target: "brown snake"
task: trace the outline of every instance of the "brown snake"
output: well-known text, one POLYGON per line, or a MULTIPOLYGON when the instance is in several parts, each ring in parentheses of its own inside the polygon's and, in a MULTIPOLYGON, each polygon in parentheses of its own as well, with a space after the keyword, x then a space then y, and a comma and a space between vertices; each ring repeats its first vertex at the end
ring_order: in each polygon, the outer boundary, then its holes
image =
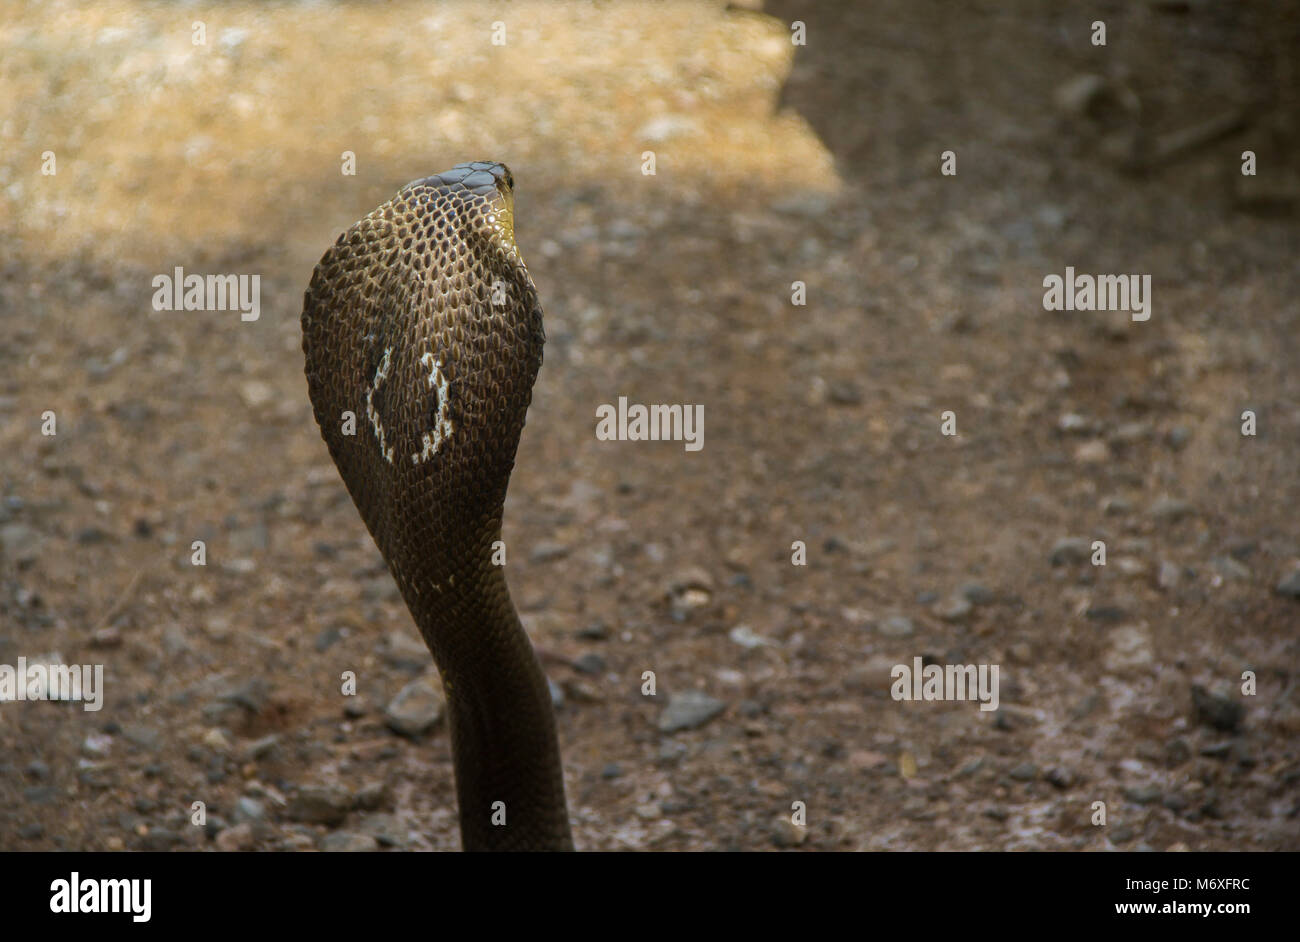
POLYGON ((309 393, 323 438, 439 669, 447 698, 463 847, 467 850, 572 850, 559 750, 548 684, 509 595, 502 565, 494 565, 506 492, 545 340, 537 291, 514 242, 513 178, 502 163, 473 162, 410 184, 342 234, 316 267, 304 299, 302 327, 309 393))

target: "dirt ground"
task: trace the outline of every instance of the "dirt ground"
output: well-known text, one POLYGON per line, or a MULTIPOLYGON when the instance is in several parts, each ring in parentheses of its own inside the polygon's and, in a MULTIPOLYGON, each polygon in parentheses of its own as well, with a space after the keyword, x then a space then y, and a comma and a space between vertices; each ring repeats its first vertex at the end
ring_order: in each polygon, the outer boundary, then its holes
POLYGON ((0 665, 45 658, 104 667, 103 709, 53 702, 0 702, 0 849, 456 849, 459 843, 446 723, 399 735, 387 713, 399 690, 437 675, 318 434, 303 378, 298 315, 313 265, 339 232, 409 181, 475 158, 507 161, 517 181, 517 240, 542 295, 549 342, 506 505, 507 578, 554 687, 575 839, 581 849, 727 850, 1036 849, 1300 849, 1300 370, 1296 129, 1300 32, 1263 3, 893 3, 330 4, 4 3, 0 44, 0 665), (892 699, 890 669, 914 660, 1000 667, 1000 707, 892 699), (704 444, 597 441, 596 408, 618 400, 704 405, 704 444), (1152 314, 1043 310, 1043 278, 1066 271, 1150 274, 1152 314), (184 271, 260 275, 261 313, 154 310, 153 277, 184 271), (697 689, 719 702, 674 732, 662 729, 697 689), (1258 176, 1241 176, 1244 150, 1257 152, 1258 176), (1092 20, 1105 19, 1107 45, 1092 45, 1092 20))

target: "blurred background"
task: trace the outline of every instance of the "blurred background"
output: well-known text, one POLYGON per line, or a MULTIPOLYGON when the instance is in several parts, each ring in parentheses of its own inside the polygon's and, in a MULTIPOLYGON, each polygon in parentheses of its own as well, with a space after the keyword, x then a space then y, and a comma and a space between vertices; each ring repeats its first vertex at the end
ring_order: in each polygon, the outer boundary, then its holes
POLYGON ((544 302, 548 342, 505 513, 511 588, 553 683, 576 843, 586 849, 1300 849, 1300 693, 1296 685, 1300 581, 1300 270, 1297 263, 1299 24, 1294 4, 1208 0, 1052 4, 900 0, 870 3, 2 3, 0 41, 0 660, 104 664, 104 706, 0 702, 0 849, 451 849, 459 847, 449 749, 433 665, 318 436, 303 382, 298 314, 313 265, 341 231, 409 181, 475 158, 508 162, 517 183, 516 237, 544 302), (595 440, 595 409, 619 398, 705 405, 705 447, 595 440), (889 668, 913 660, 1001 665, 1001 707, 893 701, 889 668), (1152 316, 1043 310, 1044 276, 1078 272, 1151 274, 1152 316), (174 270, 260 275, 261 313, 154 310, 152 278, 174 270), (340 695, 342 672, 357 673, 359 697, 340 695), (656 672, 658 696, 641 696, 645 670, 656 672), (794 801, 807 804, 807 827, 790 824, 794 801), (944 411, 956 414, 957 436, 939 434, 944 411), (807 566, 791 565, 793 542, 807 544, 807 566))

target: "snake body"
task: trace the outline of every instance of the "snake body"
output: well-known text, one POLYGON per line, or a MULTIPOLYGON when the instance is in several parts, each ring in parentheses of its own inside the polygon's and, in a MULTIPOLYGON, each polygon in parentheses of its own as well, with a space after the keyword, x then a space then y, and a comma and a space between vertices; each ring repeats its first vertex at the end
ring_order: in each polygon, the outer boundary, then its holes
POLYGON ((310 398, 323 438, 438 667, 446 694, 463 846, 467 850, 572 850, 557 737, 548 684, 508 593, 500 550, 503 505, 545 340, 537 291, 514 242, 513 178, 500 162, 472 162, 409 184, 342 234, 317 264, 303 302, 302 331, 310 398))

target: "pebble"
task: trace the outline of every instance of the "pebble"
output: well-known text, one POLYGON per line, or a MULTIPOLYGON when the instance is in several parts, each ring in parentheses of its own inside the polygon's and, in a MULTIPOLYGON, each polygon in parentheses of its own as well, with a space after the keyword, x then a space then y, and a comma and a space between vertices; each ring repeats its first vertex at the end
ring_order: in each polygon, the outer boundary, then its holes
POLYGON ((1181 576, 1181 571, 1180 567, 1169 561, 1161 561, 1158 572, 1157 579, 1157 584, 1161 589, 1168 590, 1176 586, 1181 576))
POLYGON ((536 544, 532 547, 529 556, 530 562, 537 563, 545 563, 564 558, 570 554, 571 549, 568 545, 556 542, 544 541, 536 544))
POLYGON ((1091 555, 1091 542, 1085 539, 1076 537, 1059 539, 1052 547, 1049 554, 1049 561, 1052 566, 1081 563, 1088 561, 1091 555))
POLYGON ((911 619, 898 613, 887 617, 877 625, 877 632, 885 637, 896 638, 908 637, 914 634, 914 625, 911 619))
POLYGON ((149 851, 164 851, 168 850, 181 841, 181 835, 174 830, 158 827, 152 827, 143 835, 141 843, 142 849, 149 851))
POLYGON ((403 847, 406 843, 406 837, 396 818, 392 814, 382 813, 373 813, 365 816, 360 822, 360 830, 375 839, 379 845, 390 847, 403 847))
POLYGON ((0 559, 22 566, 26 566, 35 561, 44 540, 37 531, 24 523, 11 523, 0 527, 0 559))
POLYGON ((1013 767, 1008 773, 1011 778, 1017 781, 1030 781, 1034 780, 1038 777, 1039 771, 1038 767, 1032 762, 1024 762, 1013 767))
POLYGON ((580 656, 573 661, 573 667, 579 672, 591 675, 599 674, 606 669, 606 663, 603 657, 593 652, 588 652, 580 656))
POLYGON ((138 724, 134 724, 123 728, 122 733, 123 738, 136 747, 149 751, 157 751, 161 744, 161 732, 154 727, 138 724))
POLYGON ((218 849, 224 852, 240 852, 250 850, 254 844, 254 834, 251 824, 245 822, 225 829, 219 832, 216 837, 215 842, 218 849))
POLYGON ((260 800, 247 796, 240 796, 231 817, 238 822, 244 822, 263 821, 266 816, 265 806, 260 800))
POLYGON ((969 616, 973 609, 972 603, 965 597, 961 595, 953 595, 935 607, 935 612, 940 618, 950 622, 960 622, 969 616))
POLYGON ((113 740, 111 736, 100 733, 90 733, 85 739, 82 746, 82 750, 86 755, 96 758, 104 757, 109 753, 113 740))
POLYGON ((280 736, 276 734, 268 734, 268 735, 245 743, 241 749, 241 755, 244 761, 255 761, 263 758, 271 752, 280 740, 280 736))
POLYGON ((1127 800, 1140 805, 1146 805, 1154 803, 1161 799, 1162 793, 1159 787, 1154 785, 1144 785, 1124 789, 1124 795, 1127 800))
POLYGON ((1300 599, 1300 568, 1291 572, 1282 578, 1275 587, 1275 591, 1279 594, 1283 596, 1295 599, 1300 599))
POLYGON ((780 814, 772 821, 771 830, 772 841, 775 846, 785 848, 800 846, 807 840, 807 828, 794 824, 788 815, 780 814))
POLYGON ((308 785, 300 787, 290 800, 286 812, 289 819, 303 823, 336 826, 344 820, 353 803, 352 796, 343 787, 328 785, 308 785))
POLYGON ((1194 711, 1197 720, 1223 732, 1234 732, 1238 729, 1245 714, 1245 708, 1241 703, 1210 692, 1200 685, 1192 685, 1191 690, 1194 711))
POLYGON ((728 636, 731 641, 747 649, 753 649, 763 646, 776 645, 773 641, 757 634, 748 625, 738 625, 730 630, 728 636))
POLYGON ((387 724, 395 733, 410 738, 417 738, 431 731, 441 718, 445 707, 445 700, 441 692, 437 690, 426 680, 421 679, 413 681, 401 690, 386 707, 384 716, 387 724))
POLYGON ((398 630, 389 634, 386 640, 386 646, 383 654, 384 660, 392 666, 401 670, 422 672, 428 668, 431 662, 431 655, 423 641, 408 631, 398 630))
POLYGON ((1211 558, 1210 567, 1225 579, 1238 580, 1249 580, 1251 576, 1251 571, 1247 566, 1230 556, 1222 555, 1211 558))
POLYGON ((1133 626, 1122 626, 1112 630, 1109 639, 1109 647, 1104 657, 1104 665, 1108 670, 1117 672, 1145 667, 1151 664, 1154 659, 1154 653, 1151 638, 1146 630, 1133 626))
POLYGON ((379 842, 371 835, 358 832, 346 831, 338 831, 327 835, 321 840, 319 846, 322 852, 376 852, 379 848, 379 842))
POLYGON ((1160 521, 1171 522, 1180 521, 1193 513, 1193 508, 1188 502, 1168 497, 1161 497, 1150 508, 1150 515, 1160 521))
POLYGON ((383 806, 389 800, 387 784, 381 780, 364 784, 356 793, 354 797, 354 807, 360 810, 373 811, 383 806))
POLYGON ((1054 766, 1045 773, 1045 780, 1058 789, 1065 790, 1071 788, 1076 780, 1075 774, 1067 768, 1059 766, 1054 766))
POLYGON ((1104 440, 1097 439, 1079 445, 1074 452, 1075 461, 1085 464, 1100 464, 1108 462, 1111 457, 1110 448, 1104 440))
POLYGON ((960 587, 959 591, 964 598, 976 606, 984 606, 993 604, 996 600, 996 593, 980 582, 967 582, 960 587))
POLYGON ((723 712, 728 704, 701 691, 689 690, 671 696, 658 721, 659 732, 670 733, 702 726, 723 712))
POLYGON ((341 639, 342 634, 338 627, 332 626, 320 630, 314 641, 314 647, 317 652, 323 652, 327 650, 341 639))

